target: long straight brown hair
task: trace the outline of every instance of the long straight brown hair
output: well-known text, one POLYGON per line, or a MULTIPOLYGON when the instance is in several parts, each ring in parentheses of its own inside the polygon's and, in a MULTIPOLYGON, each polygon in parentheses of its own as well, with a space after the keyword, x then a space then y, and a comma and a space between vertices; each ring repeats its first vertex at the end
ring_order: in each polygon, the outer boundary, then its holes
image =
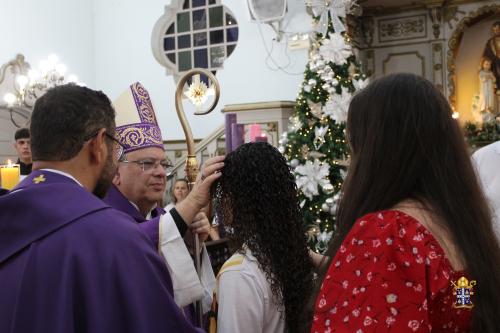
MULTIPOLYGON (((434 213, 444 228, 449 231, 463 259, 469 276, 477 281, 473 317, 473 332, 498 332, 498 322, 500 315, 500 248, 493 231, 490 212, 476 177, 462 132, 457 121, 452 118, 452 111, 446 99, 431 82, 412 74, 394 74, 374 81, 353 97, 348 113, 347 132, 352 154, 348 175, 344 183, 342 197, 337 216, 337 226, 327 253, 331 261, 357 219, 368 213, 390 208, 407 198, 419 201, 434 213)), ((319 281, 324 279, 324 271, 319 281)))

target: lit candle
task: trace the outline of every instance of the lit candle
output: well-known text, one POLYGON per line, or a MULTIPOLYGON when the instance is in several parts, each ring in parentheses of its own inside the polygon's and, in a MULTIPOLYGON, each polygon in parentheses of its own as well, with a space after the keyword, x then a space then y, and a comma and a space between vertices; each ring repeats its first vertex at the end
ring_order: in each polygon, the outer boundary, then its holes
POLYGON ((261 128, 260 124, 253 124, 249 126, 250 138, 250 142, 254 142, 256 141, 256 137, 259 137, 261 134, 261 128))
POLYGON ((263 133, 261 135, 255 138, 255 142, 268 142, 268 140, 267 136, 263 133))
POLYGON ((20 179, 20 172, 19 165, 12 164, 10 160, 8 160, 8 164, 0 166, 0 181, 1 187, 5 189, 12 190, 18 183, 20 179))

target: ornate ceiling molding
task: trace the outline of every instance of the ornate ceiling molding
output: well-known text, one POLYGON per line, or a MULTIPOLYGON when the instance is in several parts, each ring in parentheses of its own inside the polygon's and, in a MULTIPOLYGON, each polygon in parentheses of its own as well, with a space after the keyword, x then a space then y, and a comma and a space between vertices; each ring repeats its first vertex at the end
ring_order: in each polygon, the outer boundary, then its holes
POLYGON ((413 10, 427 9, 434 7, 445 7, 462 5, 464 4, 481 2, 481 0, 434 0, 412 1, 391 0, 383 1, 375 1, 376 5, 369 5, 374 2, 370 0, 366 0, 364 1, 359 1, 359 3, 363 9, 363 15, 370 16, 372 15, 379 16, 392 14, 396 14, 413 10))

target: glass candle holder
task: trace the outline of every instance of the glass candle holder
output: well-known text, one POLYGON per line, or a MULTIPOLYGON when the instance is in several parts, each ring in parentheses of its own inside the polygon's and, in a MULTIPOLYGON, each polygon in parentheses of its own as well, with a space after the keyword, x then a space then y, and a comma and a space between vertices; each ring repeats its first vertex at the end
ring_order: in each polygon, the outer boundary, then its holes
POLYGON ((5 188, 3 189, 11 190, 19 183, 20 179, 20 166, 17 164, 13 164, 8 161, 8 164, 4 165, 0 165, 0 187, 5 188))

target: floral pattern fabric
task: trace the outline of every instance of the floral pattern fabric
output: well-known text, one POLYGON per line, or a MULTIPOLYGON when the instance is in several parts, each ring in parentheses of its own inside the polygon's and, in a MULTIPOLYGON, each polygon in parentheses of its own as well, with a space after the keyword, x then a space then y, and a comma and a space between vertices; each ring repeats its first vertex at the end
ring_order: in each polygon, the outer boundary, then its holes
POLYGON ((311 333, 347 332, 352 333, 381 332, 466 332, 470 329, 471 309, 457 309, 453 307, 454 299, 452 281, 456 281, 462 276, 466 276, 465 272, 453 270, 441 247, 429 231, 416 220, 402 212, 394 210, 389 210, 369 214, 357 220, 332 261, 324 280, 317 300, 311 333))

